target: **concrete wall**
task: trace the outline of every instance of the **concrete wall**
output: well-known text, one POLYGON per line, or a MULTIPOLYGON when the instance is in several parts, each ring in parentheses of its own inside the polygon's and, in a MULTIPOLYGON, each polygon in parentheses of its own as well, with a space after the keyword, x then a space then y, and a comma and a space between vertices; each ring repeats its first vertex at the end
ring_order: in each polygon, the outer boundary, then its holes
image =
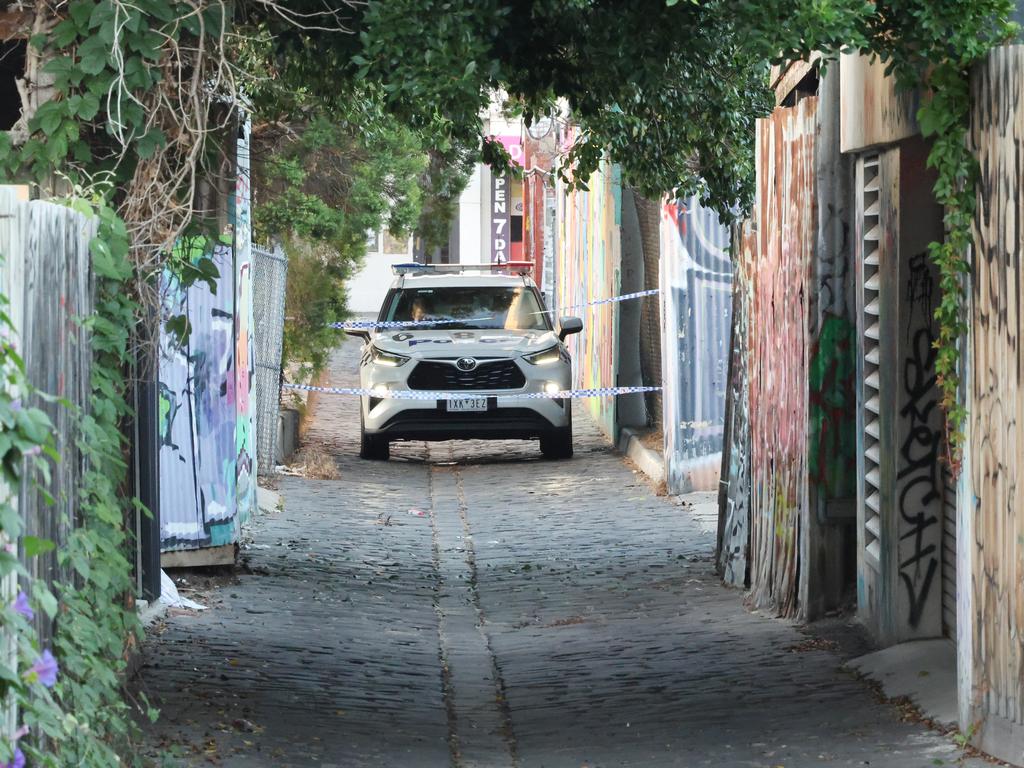
POLYGON ((485 249, 486 243, 484 236, 484 215, 485 205, 482 194, 484 171, 483 166, 477 165, 459 200, 458 236, 459 246, 459 260, 463 263, 484 263, 489 261, 489 252, 485 249))
MULTIPOLYGON (((377 241, 378 245, 374 250, 366 254, 361 268, 347 283, 349 309, 355 313, 377 315, 387 291, 395 277, 391 269, 392 264, 410 263, 413 259, 411 238, 406 244, 406 251, 398 253, 388 253, 381 250, 387 247, 387 242, 394 240, 380 235, 377 241)), ((393 242, 391 250, 396 250, 393 242)))

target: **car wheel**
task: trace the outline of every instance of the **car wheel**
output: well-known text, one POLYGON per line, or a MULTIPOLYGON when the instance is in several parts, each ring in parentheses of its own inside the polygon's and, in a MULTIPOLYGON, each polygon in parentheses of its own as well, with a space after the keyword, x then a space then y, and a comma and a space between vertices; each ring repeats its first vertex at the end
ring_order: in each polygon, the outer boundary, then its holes
POLYGON ((390 448, 388 439, 379 436, 367 434, 361 418, 360 431, 360 450, 359 455, 361 459, 372 460, 385 461, 389 459, 390 448))
POLYGON ((572 429, 570 425, 569 427, 559 428, 553 430, 546 435, 542 436, 540 440, 540 446, 542 454, 546 459, 567 459, 572 457, 573 452, 572 429))

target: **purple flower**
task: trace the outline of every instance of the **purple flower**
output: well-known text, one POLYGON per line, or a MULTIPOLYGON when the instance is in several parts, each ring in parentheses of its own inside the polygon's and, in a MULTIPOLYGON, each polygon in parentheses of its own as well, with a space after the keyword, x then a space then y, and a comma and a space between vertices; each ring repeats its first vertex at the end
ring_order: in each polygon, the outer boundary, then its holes
POLYGON ((42 453, 42 449, 40 445, 33 445, 24 451, 23 455, 27 457, 30 456, 34 456, 38 455, 42 453))
POLYGON ((50 688, 54 686, 56 682, 59 669, 57 661, 49 650, 45 649, 42 654, 30 668, 25 672, 24 677, 30 682, 39 682, 46 687, 50 688))
POLYGON ((29 599, 27 595, 24 591, 20 591, 12 606, 15 611, 30 621, 34 619, 34 612, 29 603, 29 599))
POLYGON ((22 401, 20 397, 11 401, 10 405, 10 409, 15 412, 22 410, 22 401))
POLYGON ((15 748, 13 759, 12 761, 0 764, 0 768, 24 768, 26 761, 25 757, 20 748, 15 748))

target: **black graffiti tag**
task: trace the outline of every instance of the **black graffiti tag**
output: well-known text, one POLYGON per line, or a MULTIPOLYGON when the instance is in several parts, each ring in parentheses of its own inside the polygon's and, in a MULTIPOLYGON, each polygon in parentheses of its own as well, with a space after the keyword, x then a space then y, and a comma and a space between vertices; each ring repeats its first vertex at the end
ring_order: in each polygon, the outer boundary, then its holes
POLYGON ((912 337, 910 352, 904 363, 903 378, 904 405, 899 415, 909 422, 905 428, 905 437, 900 448, 900 463, 897 479, 905 482, 899 495, 899 509, 902 522, 900 541, 912 540, 912 552, 899 565, 900 577, 907 590, 910 605, 909 624, 916 628, 920 622, 938 566, 937 546, 926 541, 926 533, 939 522, 939 517, 927 513, 928 506, 942 497, 943 489, 940 464, 941 432, 931 426, 931 418, 937 406, 934 366, 936 356, 931 329, 926 326, 918 330, 912 337))
MULTIPOLYGON (((925 323, 930 323, 933 313, 932 305, 933 295, 933 278, 929 261, 925 252, 911 257, 909 264, 909 274, 906 287, 906 298, 911 309, 919 309, 925 323)), ((908 335, 914 318, 914 311, 908 314, 908 335)))

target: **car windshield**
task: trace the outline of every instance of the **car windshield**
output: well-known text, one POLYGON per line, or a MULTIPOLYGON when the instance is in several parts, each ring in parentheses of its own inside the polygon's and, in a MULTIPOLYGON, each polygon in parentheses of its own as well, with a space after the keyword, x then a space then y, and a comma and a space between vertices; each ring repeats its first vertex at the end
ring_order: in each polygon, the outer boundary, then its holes
POLYGON ((448 286, 399 289, 393 296, 384 321, 432 321, 431 328, 530 330, 547 330, 551 327, 534 291, 524 287, 480 286, 448 286))

